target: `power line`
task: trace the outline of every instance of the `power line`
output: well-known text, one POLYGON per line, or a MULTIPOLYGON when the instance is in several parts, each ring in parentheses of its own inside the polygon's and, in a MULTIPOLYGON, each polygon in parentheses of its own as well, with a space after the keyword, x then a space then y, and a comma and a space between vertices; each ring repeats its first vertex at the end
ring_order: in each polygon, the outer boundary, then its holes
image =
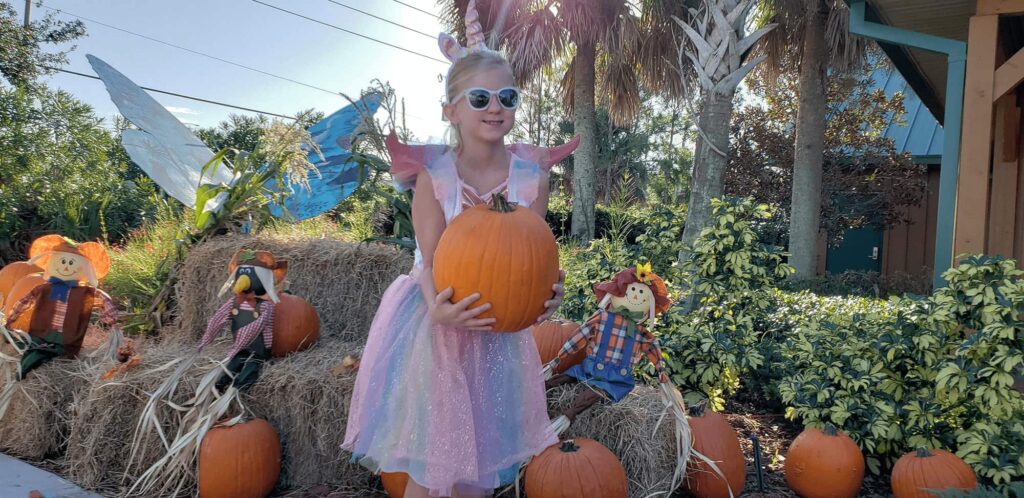
POLYGON ((385 45, 408 53, 448 65, 450 63, 446 61, 404 48, 400 46, 390 43, 365 35, 348 30, 332 24, 285 9, 259 0, 250 0, 256 3, 314 22, 344 32, 385 45))
MULTIPOLYGON (((140 86, 144 90, 210 104, 276 117, 297 121, 294 117, 284 115, 225 103, 217 101, 156 89, 140 86)), ((99 77, 83 73, 43 65, 39 65, 40 67, 51 70, 102 81, 99 77)))
POLYGON ((43 5, 44 8, 86 21, 142 38, 174 48, 234 66, 289 82, 337 96, 342 96, 339 92, 334 91, 306 83, 228 60, 212 55, 158 39, 99 21, 58 9, 43 5))
POLYGON ((350 6, 334 0, 327 0, 329 2, 354 11, 379 20, 421 35, 432 39, 436 39, 436 36, 414 29, 404 25, 356 8, 350 6))
POLYGON ((399 0, 393 0, 394 2, 420 12, 431 16, 438 19, 441 19, 441 17, 433 13, 406 3, 399 0))

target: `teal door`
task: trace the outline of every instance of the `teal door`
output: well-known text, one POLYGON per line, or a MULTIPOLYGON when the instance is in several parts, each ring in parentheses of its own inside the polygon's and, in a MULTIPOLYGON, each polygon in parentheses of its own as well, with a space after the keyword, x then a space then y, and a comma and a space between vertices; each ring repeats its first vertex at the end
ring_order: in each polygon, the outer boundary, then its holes
POLYGON ((828 274, 838 274, 847 271, 862 271, 881 272, 883 231, 874 227, 861 227, 847 230, 841 244, 837 247, 829 247, 827 251, 826 270, 828 274))

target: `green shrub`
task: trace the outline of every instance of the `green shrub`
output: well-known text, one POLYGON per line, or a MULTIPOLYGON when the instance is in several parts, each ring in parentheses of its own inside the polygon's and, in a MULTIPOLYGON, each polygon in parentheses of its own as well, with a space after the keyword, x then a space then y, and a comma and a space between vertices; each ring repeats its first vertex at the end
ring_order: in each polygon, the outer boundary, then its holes
POLYGON ((684 263, 678 275, 688 280, 685 288, 695 296, 696 309, 689 313, 681 306, 668 314, 659 325, 662 346, 668 356, 666 360, 673 382, 683 387, 693 402, 693 396, 707 396, 715 408, 721 408, 725 395, 735 393, 746 373, 764 366, 759 323, 773 306, 772 289, 784 277, 793 272, 792 268, 783 262, 784 254, 779 248, 761 243, 755 231, 756 222, 772 217, 770 206, 756 204, 750 199, 734 201, 712 200, 714 222, 703 230, 694 244, 690 259, 684 263))

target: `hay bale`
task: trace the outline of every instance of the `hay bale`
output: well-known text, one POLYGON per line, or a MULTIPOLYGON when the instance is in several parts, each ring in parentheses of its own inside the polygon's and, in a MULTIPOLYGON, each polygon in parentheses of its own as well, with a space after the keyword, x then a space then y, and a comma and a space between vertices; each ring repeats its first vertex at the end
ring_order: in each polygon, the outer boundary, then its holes
MULTIPOLYGON (((79 399, 86 391, 91 376, 98 376, 101 370, 91 362, 77 359, 61 359, 52 360, 29 373, 23 381, 15 381, 17 388, 6 413, 0 421, 0 451, 31 461, 35 461, 60 454, 67 443, 74 409, 79 399)), ((0 377, 0 389, 4 388, 8 381, 0 377)))
MULTIPOLYGON (((663 406, 659 392, 648 386, 638 385, 627 397, 617 403, 601 402, 579 415, 561 439, 577 437, 593 439, 605 446, 618 456, 624 467, 629 481, 629 496, 633 498, 649 496, 656 493, 662 497, 671 484, 676 456, 672 421, 667 417, 655 434, 654 429, 663 410, 663 406)), ((548 404, 552 418, 557 417, 585 387, 580 383, 552 389, 548 393, 548 404)))
POLYGON ((364 342, 383 292, 394 279, 412 267, 412 256, 384 244, 358 244, 329 239, 289 238, 258 236, 223 236, 191 249, 179 273, 179 279, 175 290, 177 302, 180 328, 192 337, 199 337, 205 329, 207 321, 224 299, 216 295, 226 278, 227 263, 237 250, 244 247, 269 250, 277 257, 289 260, 288 289, 308 301, 317 309, 321 323, 321 337, 332 336, 346 342, 364 342))
POLYGON ((245 402, 255 415, 266 419, 278 430, 283 446, 283 465, 279 488, 309 487, 322 484, 361 489, 367 497, 379 487, 379 479, 360 465, 349 463, 351 455, 340 448, 346 427, 350 398, 355 384, 356 372, 338 368, 346 355, 359 356, 363 344, 328 340, 320 343, 312 349, 269 363, 256 383, 246 393, 245 402))
MULTIPOLYGON (((279 432, 283 447, 283 466, 279 489, 329 484, 363 489, 372 494, 379 486, 379 480, 360 466, 350 464, 340 448, 347 419, 348 404, 355 381, 355 372, 332 373, 346 355, 358 355, 363 344, 343 342, 331 337, 324 338, 310 349, 285 358, 272 360, 265 365, 258 380, 243 396, 243 403, 258 417, 267 419, 279 432)), ((142 362, 121 379, 94 381, 74 420, 71 438, 66 457, 71 478, 82 487, 103 491, 112 496, 123 496, 136 477, 164 454, 159 438, 153 434, 145 441, 146 447, 140 458, 141 468, 126 469, 133 433, 149 394, 165 379, 166 372, 148 371, 173 359, 190 354, 195 342, 184 335, 169 332, 165 341, 140 344, 142 362)), ((174 397, 174 401, 180 403, 192 395, 199 378, 211 369, 210 360, 226 355, 229 342, 226 336, 204 351, 204 358, 191 368, 174 397)), ((177 430, 177 421, 170 409, 165 408, 161 416, 165 433, 172 434, 177 430)), ((182 490, 184 494, 195 493, 195 476, 188 476, 182 490)))
MULTIPOLYGON (((140 459, 144 467, 140 469, 133 468, 128 479, 124 479, 131 450, 131 443, 138 420, 151 392, 164 381, 169 371, 155 372, 150 371, 172 360, 191 354, 195 346, 180 340, 168 340, 163 342, 145 341, 135 344, 142 361, 123 376, 104 381, 95 376, 80 404, 72 422, 71 435, 66 455, 69 476, 79 485, 92 490, 102 490, 111 496, 123 494, 136 476, 163 455, 163 449, 159 437, 154 434, 144 441, 145 448, 140 459)), ((181 403, 192 395, 199 378, 211 364, 207 361, 199 361, 180 384, 173 401, 181 403)), ((165 406, 160 415, 165 433, 172 437, 177 428, 173 412, 165 406)), ((226 355, 226 345, 222 343, 210 348, 213 357, 226 355)))

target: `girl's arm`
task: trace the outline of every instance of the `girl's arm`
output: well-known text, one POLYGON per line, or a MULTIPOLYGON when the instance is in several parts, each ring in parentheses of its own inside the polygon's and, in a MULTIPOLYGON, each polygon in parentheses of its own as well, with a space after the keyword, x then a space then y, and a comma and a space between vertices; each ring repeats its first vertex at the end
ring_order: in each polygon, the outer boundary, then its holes
POLYGON ((490 330, 489 325, 495 322, 495 318, 483 319, 475 319, 478 315, 491 308, 489 303, 468 310, 469 306, 479 299, 479 294, 473 294, 453 305, 449 300, 453 294, 453 289, 447 288, 438 293, 435 288, 432 270, 434 253, 445 227, 445 221, 443 209, 434 195, 434 188, 429 174, 422 172, 417 177, 412 206, 412 218, 417 244, 423 259, 423 270, 420 275, 419 283, 433 323, 455 327, 482 330, 490 330))

